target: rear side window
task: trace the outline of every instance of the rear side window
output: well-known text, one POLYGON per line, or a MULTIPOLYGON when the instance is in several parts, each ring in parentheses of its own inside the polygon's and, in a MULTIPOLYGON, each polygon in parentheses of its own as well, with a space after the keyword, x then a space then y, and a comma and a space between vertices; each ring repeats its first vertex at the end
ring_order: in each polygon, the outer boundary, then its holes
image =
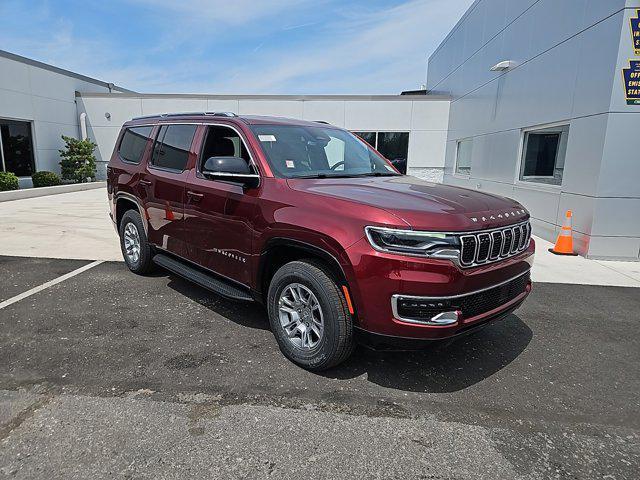
POLYGON ((151 161, 152 165, 162 168, 178 171, 183 171, 186 167, 191 145, 197 126, 195 125, 162 125, 155 142, 151 161))
POLYGON ((124 133, 118 151, 120 156, 124 161, 137 164, 140 163, 143 154, 152 131, 153 127, 135 127, 133 128, 127 128, 124 133))

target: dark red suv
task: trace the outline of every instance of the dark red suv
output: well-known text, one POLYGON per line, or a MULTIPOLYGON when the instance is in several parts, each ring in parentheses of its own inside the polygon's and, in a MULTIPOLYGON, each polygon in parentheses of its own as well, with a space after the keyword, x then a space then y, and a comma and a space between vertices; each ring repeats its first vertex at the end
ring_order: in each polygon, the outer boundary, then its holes
POLYGON ((124 124, 108 168, 108 190, 112 218, 119 232, 125 262, 133 272, 143 274, 157 264, 229 299, 260 302, 266 306, 272 331, 284 355, 307 369, 321 370, 340 363, 350 355, 357 340, 376 347, 416 347, 433 340, 462 335, 510 313, 519 306, 531 290, 530 273, 534 251, 528 212, 514 200, 456 187, 426 182, 400 173, 373 148, 349 132, 326 123, 269 117, 239 116, 229 113, 192 113, 140 117, 124 124))

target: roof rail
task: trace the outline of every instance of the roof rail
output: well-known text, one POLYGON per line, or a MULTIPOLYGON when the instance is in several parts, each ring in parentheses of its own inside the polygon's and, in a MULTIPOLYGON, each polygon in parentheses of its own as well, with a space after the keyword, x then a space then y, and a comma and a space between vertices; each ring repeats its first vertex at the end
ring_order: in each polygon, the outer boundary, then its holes
POLYGON ((182 112, 178 113, 168 113, 149 115, 134 117, 133 120, 161 117, 159 118, 170 118, 192 116, 201 116, 199 115, 213 116, 236 117, 237 115, 232 112, 182 112))

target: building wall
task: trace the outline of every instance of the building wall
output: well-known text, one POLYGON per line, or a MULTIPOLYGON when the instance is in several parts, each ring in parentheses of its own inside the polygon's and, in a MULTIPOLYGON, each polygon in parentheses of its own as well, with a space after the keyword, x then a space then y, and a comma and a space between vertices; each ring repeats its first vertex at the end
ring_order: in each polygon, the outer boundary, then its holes
POLYGON ((577 252, 592 257, 638 259, 640 249, 640 164, 633 138, 638 138, 640 106, 626 106, 620 71, 633 56, 629 20, 639 0, 477 0, 429 59, 427 87, 431 92, 452 96, 447 140, 444 182, 494 192, 518 199, 531 210, 536 232, 549 240, 554 240, 566 210, 574 211, 574 236, 577 252), (562 185, 548 186, 519 181, 522 129, 552 123, 570 124, 562 185), (469 177, 454 174, 457 140, 473 138, 472 169, 469 177), (490 67, 503 60, 513 60, 517 65, 506 72, 491 72, 490 67))
POLYGON ((408 168, 407 173, 441 182, 443 173, 449 108, 449 98, 422 96, 233 96, 194 95, 88 94, 82 93, 78 98, 78 113, 87 112, 89 137, 98 142, 97 156, 102 174, 111 155, 122 124, 134 117, 168 112, 227 111, 244 114, 283 116, 308 120, 322 120, 353 131, 409 131, 408 168))
MULTIPOLYGON (((64 146, 61 135, 79 137, 77 108, 75 102, 75 91, 96 92, 109 92, 106 82, 101 82, 21 57, 0 51, 0 118, 29 121, 32 125, 32 130, 36 170, 60 171, 58 150, 64 146)), ((21 179, 21 186, 30 186, 30 179, 21 179)))

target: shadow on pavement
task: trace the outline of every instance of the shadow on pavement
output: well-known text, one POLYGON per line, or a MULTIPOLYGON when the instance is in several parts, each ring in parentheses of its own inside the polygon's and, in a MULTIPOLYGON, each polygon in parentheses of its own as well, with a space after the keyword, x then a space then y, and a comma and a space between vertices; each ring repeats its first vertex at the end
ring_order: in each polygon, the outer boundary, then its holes
POLYGON ((169 280, 168 287, 194 301, 216 314, 245 327, 266 330, 270 330, 266 312, 263 307, 255 303, 243 302, 236 302, 229 300, 187 281, 177 275, 166 272, 161 272, 162 276, 166 276, 169 280))
MULTIPOLYGON (((437 393, 454 392, 468 387, 484 380, 503 368, 515 359, 525 350, 533 335, 528 326, 517 316, 512 314, 471 335, 463 337, 450 343, 436 343, 421 351, 394 352, 374 351, 360 346, 344 364, 317 375, 330 379, 350 379, 366 374, 369 381, 380 386, 404 391, 437 393)), ((229 301, 169 273, 169 287, 205 307, 213 313, 226 318, 241 326, 269 331, 269 325, 265 308, 256 304, 229 301)))
POLYGON ((342 365, 323 373, 328 378, 342 379, 353 378, 366 373, 368 381, 387 388, 417 392, 442 393, 459 391, 484 380, 502 369, 518 357, 526 348, 533 336, 532 330, 517 316, 513 314, 473 334, 439 346, 437 342, 423 351, 403 352, 381 352, 359 347, 351 358, 342 365))

